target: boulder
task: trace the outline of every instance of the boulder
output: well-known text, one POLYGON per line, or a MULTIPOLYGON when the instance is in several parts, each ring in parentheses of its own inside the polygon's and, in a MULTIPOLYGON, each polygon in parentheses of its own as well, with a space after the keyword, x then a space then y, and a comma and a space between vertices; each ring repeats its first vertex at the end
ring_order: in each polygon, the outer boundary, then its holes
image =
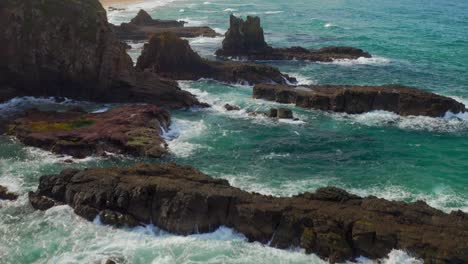
POLYGON ((246 192, 229 185, 228 181, 209 177, 193 168, 171 164, 152 164, 115 168, 100 168, 81 170, 64 170, 61 174, 41 176, 37 191, 28 194, 33 207, 43 210, 47 208, 37 206, 36 201, 42 197, 70 205, 77 214, 91 220, 99 216, 101 221, 117 226, 130 226, 152 224, 171 232, 183 235, 211 232, 222 226, 233 228, 247 237, 249 241, 257 241, 274 247, 287 249, 301 247, 308 253, 315 253, 333 263, 352 259, 363 256, 375 259, 385 257, 392 249, 402 249, 428 263, 464 263, 468 260, 468 214, 459 211, 448 214, 435 209, 420 201, 413 203, 390 201, 373 197, 362 198, 337 188, 327 187, 319 189, 314 193, 306 193, 291 197, 276 197, 246 192))
POLYGON ((45 1, 27 0, 1 0, 0 8, 0 58, 0 100, 5 101, 17 96, 59 96, 82 100, 105 102, 147 102, 169 107, 191 107, 199 104, 195 97, 179 88, 175 81, 163 78, 153 73, 143 73, 135 70, 132 60, 126 52, 126 48, 116 37, 107 21, 106 13, 98 0, 76 1, 50 0, 45 1))
POLYGON ((112 25, 113 30, 120 40, 132 40, 136 41, 149 39, 154 34, 159 34, 165 32, 171 32, 178 36, 178 37, 191 38, 202 36, 207 37, 214 37, 221 36, 214 30, 206 26, 196 27, 186 27, 183 25, 187 22, 182 21, 153 19, 146 11, 140 10, 136 17, 132 19, 129 23, 122 23, 120 26, 112 25))
POLYGON ((17 200, 18 196, 18 194, 10 192, 9 192, 8 188, 4 187, 5 186, 0 185, 0 200, 8 200, 12 201, 17 200))
POLYGON ((447 111, 454 113, 466 112, 464 105, 451 98, 439 95, 414 88, 397 85, 369 86, 327 85, 294 86, 284 85, 259 84, 254 87, 253 92, 253 97, 282 103, 291 104, 305 108, 309 108, 328 111, 343 112, 353 114, 357 114, 377 110, 381 110, 393 112, 403 116, 418 115, 436 117, 443 117, 447 111))
POLYGON ((201 78, 208 78, 230 83, 248 83, 252 84, 266 82, 283 84, 291 82, 295 82, 295 79, 283 74, 277 69, 273 67, 265 65, 249 63, 229 61, 212 61, 202 58, 195 52, 191 48, 187 40, 184 40, 171 33, 168 32, 160 34, 154 35, 144 47, 142 54, 138 59, 136 67, 140 70, 154 72, 161 76, 178 80, 197 80, 201 78))
POLYGON ((256 17, 247 16, 246 20, 230 15, 230 26, 228 30, 225 34, 225 38, 222 44, 222 48, 215 53, 221 57, 238 57, 253 60, 301 60, 327 62, 333 61, 335 59, 356 59, 360 57, 370 58, 370 54, 360 49, 351 47, 327 47, 319 49, 306 49, 301 47, 281 48, 273 48, 266 43, 264 39, 264 33, 260 23, 260 18, 256 17))
POLYGON ((240 110, 240 107, 239 107, 235 105, 225 104, 224 107, 227 111, 236 111, 240 110))
POLYGON ((163 131, 168 130, 170 123, 170 113, 154 105, 133 105, 117 107, 103 113, 87 113, 77 109, 66 112, 44 112, 33 109, 26 112, 24 116, 15 120, 10 124, 8 133, 27 145, 41 148, 59 154, 66 154, 78 158, 84 158, 91 155, 104 156, 109 153, 158 158, 167 153, 167 146, 161 135, 163 131))

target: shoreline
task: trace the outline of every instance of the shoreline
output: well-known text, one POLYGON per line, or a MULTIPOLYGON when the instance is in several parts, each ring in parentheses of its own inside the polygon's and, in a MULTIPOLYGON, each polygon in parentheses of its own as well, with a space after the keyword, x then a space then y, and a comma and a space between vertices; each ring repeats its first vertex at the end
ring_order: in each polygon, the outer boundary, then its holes
POLYGON ((103 7, 107 8, 111 6, 115 6, 120 7, 125 6, 131 4, 143 3, 143 0, 99 0, 99 1, 103 6, 103 7))

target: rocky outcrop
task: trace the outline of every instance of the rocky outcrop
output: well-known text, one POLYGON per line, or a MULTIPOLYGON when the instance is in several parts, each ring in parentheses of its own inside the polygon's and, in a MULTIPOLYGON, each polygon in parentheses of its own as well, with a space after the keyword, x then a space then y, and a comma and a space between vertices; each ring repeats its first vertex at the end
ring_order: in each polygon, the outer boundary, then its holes
POLYGON ((403 116, 418 115, 436 117, 443 117, 447 111, 454 113, 465 112, 466 110, 464 105, 451 98, 439 95, 414 88, 396 85, 374 86, 323 85, 297 86, 259 84, 254 87, 253 92, 253 97, 277 102, 281 103, 294 104, 301 107, 329 111, 342 112, 353 114, 357 114, 377 110, 383 110, 393 112, 403 116))
POLYGON ((361 198, 334 187, 321 188, 314 193, 306 193, 292 197, 275 197, 246 192, 230 186, 226 180, 212 178, 192 168, 170 164, 142 165, 126 168, 88 169, 84 170, 66 169, 59 175, 41 176, 38 191, 28 194, 33 207, 44 210, 56 204, 69 204, 77 214, 89 220, 94 220, 98 215, 103 223, 118 226, 132 226, 151 223, 171 232, 183 235, 213 231, 222 225, 233 228, 245 235, 251 241, 258 241, 279 248, 302 247, 308 253, 314 253, 333 262, 343 261, 359 256, 374 258, 384 257, 393 249, 403 249, 429 263, 463 263, 468 261, 468 215, 460 211, 447 214, 435 209, 420 201, 414 203, 394 202, 374 197, 361 198))
POLYGON ((230 26, 225 35, 222 48, 215 53, 222 57, 235 57, 246 58, 252 60, 304 60, 316 62, 329 62, 335 59, 356 59, 360 57, 371 57, 371 55, 363 50, 351 47, 327 47, 319 49, 306 49, 301 47, 281 48, 273 48, 265 42, 263 29, 260 25, 260 18, 248 16, 245 21, 232 15, 230 17, 230 26))
POLYGON ((78 158, 82 158, 93 155, 102 156, 110 153, 117 154, 127 154, 137 156, 160 157, 167 153, 167 146, 161 135, 164 130, 168 130, 170 123, 170 116, 167 111, 152 105, 134 105, 118 107, 103 113, 87 113, 78 109, 65 112, 43 112, 36 110, 30 110, 23 116, 10 124, 8 133, 27 145, 37 147, 60 154, 66 154, 78 158))
POLYGON ((202 58, 195 52, 191 48, 187 40, 184 40, 171 33, 166 32, 161 34, 155 35, 151 38, 148 44, 145 44, 142 54, 138 59, 136 67, 141 70, 152 71, 162 76, 179 80, 197 80, 201 78, 209 78, 224 82, 235 83, 248 83, 252 84, 266 82, 283 84, 291 82, 295 82, 295 79, 283 74, 277 69, 271 66, 249 63, 229 61, 210 61, 202 58))
POLYGON ((185 22, 173 20, 165 20, 153 19, 145 10, 140 10, 136 17, 132 19, 129 23, 122 23, 120 26, 112 25, 113 30, 120 40, 147 40, 154 34, 159 34, 165 32, 171 32, 179 37, 188 38, 192 38, 201 36, 208 37, 216 37, 221 35, 217 33, 213 29, 205 26, 201 27, 184 27, 185 22))
POLYGON ((125 47, 116 37, 107 21, 106 13, 98 0, 76 1, 50 0, 45 1, 27 0, 1 0, 0 5, 0 64, 0 100, 4 101, 16 96, 60 96, 83 100, 114 102, 146 102, 171 107, 188 107, 199 104, 197 100, 189 93, 179 89, 176 82, 162 78, 152 73, 143 73, 135 70, 131 59, 126 52, 125 47))
POLYGON ((8 200, 12 201, 17 200, 18 196, 19 198, 18 194, 10 192, 9 191, 7 188, 1 185, 0 186, 0 200, 8 200))

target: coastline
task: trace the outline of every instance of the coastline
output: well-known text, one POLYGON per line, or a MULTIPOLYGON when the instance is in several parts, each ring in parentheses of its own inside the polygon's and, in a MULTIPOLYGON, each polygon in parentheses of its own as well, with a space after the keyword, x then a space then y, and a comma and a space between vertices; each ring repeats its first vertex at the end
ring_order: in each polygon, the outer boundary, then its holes
POLYGON ((134 4, 144 2, 141 0, 100 0, 100 3, 105 7, 116 6, 120 7, 125 6, 130 4, 134 4))

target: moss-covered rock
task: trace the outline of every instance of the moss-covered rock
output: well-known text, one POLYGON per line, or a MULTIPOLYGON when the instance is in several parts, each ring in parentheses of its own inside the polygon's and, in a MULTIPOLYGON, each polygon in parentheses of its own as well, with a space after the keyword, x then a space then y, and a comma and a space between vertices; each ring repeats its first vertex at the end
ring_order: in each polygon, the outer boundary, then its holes
POLYGON ((71 155, 78 158, 94 155, 104 155, 108 153, 127 154, 137 156, 161 157, 167 153, 167 146, 160 135, 163 129, 167 130, 170 123, 170 117, 168 112, 153 105, 135 105, 118 107, 104 113, 88 114, 81 111, 57 112, 43 112, 35 110, 30 111, 24 116, 14 121, 9 127, 9 134, 16 137, 25 144, 42 148, 57 153, 71 155))

